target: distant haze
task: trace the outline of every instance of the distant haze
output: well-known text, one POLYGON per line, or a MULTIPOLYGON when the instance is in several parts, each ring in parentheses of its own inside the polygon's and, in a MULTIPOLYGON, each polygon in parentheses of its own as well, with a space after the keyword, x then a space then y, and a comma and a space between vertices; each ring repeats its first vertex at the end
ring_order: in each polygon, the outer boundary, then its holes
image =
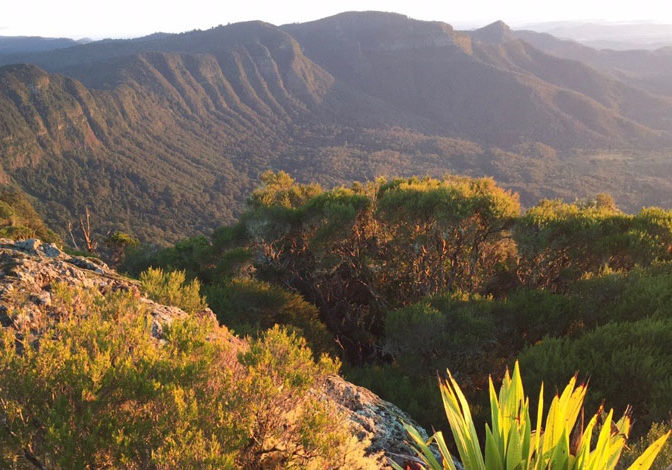
POLYGON ((520 25, 518 29, 527 29, 535 31, 548 33, 560 38, 571 39, 599 49, 613 49, 620 50, 640 48, 647 49, 654 49, 672 44, 672 25, 635 22, 548 22, 536 24, 520 25))
POLYGON ((615 2, 606 0, 547 2, 532 0, 475 0, 464 2, 418 0, 411 2, 392 0, 344 0, 336 2, 315 2, 304 0, 292 0, 281 2, 265 0, 251 0, 243 2, 234 2, 218 0, 193 0, 181 2, 168 2, 156 0, 102 0, 93 2, 89 0, 35 0, 23 2, 4 0, 0 20, 0 34, 13 36, 22 35, 99 39, 107 37, 119 38, 140 36, 159 31, 168 32, 180 32, 247 20, 262 20, 276 25, 314 20, 348 10, 373 10, 398 12, 418 19, 443 21, 459 28, 474 28, 501 19, 513 26, 552 21, 584 21, 588 18, 595 19, 590 21, 627 22, 640 21, 672 24, 672 10, 667 0, 645 0, 634 2, 615 2))

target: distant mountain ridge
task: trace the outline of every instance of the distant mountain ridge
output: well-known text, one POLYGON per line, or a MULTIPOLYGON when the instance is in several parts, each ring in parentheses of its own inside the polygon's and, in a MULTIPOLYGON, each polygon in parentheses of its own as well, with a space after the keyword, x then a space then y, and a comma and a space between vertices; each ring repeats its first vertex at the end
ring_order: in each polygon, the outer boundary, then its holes
POLYGON ((530 31, 515 31, 516 37, 549 54, 559 57, 583 62, 628 84, 654 93, 672 96, 672 47, 661 48, 656 50, 599 50, 588 47, 575 41, 559 39, 549 34, 530 31))
POLYGON ((652 50, 672 45, 672 25, 655 22, 628 22, 563 21, 557 22, 531 24, 518 28, 520 29, 531 30, 552 35, 559 38, 573 40, 590 47, 598 49, 627 50, 652 50))
MULTIPOLYGON (((233 220, 261 172, 270 168, 288 170, 299 179, 316 180, 328 185, 381 175, 436 174, 453 171, 496 176, 531 202, 542 196, 568 196, 577 188, 590 187, 592 175, 569 175, 557 153, 616 148, 626 152, 659 152, 672 146, 672 97, 638 86, 635 80, 621 80, 613 70, 564 57, 538 38, 514 31, 501 21, 472 32, 456 31, 447 23, 420 21, 388 12, 345 13, 309 23, 275 26, 261 22, 248 22, 179 34, 158 34, 131 40, 108 40, 46 51, 0 56, 0 64, 27 63, 0 67, 0 158, 7 177, 37 199, 38 210, 64 227, 88 206, 98 218, 99 232, 122 228, 135 233, 145 240, 172 241, 233 220)), ((635 207, 645 201, 628 192, 627 203, 635 207)), ((668 187, 665 183, 653 200, 662 204, 668 187)), ((615 181, 611 173, 602 180, 607 187, 615 181)), ((640 177, 630 188, 645 183, 640 177)))
POLYGON ((76 40, 68 38, 51 38, 31 36, 0 36, 0 55, 21 54, 36 52, 46 51, 74 46, 91 41, 85 39, 81 40, 76 40))
POLYGON ((283 27, 303 45, 306 55, 336 77, 372 95, 434 121, 463 138, 505 146, 517 144, 522 140, 535 140, 554 146, 591 146, 638 141, 639 145, 656 139, 659 132, 669 133, 672 125, 672 101, 662 97, 650 97, 647 93, 625 86, 589 68, 545 54, 520 41, 504 23, 500 22, 472 32, 458 32, 443 23, 412 20, 399 15, 375 13, 345 13, 327 19, 283 27), (574 80, 557 81, 558 70, 574 80), (582 84, 585 80, 593 83, 590 91, 582 84))

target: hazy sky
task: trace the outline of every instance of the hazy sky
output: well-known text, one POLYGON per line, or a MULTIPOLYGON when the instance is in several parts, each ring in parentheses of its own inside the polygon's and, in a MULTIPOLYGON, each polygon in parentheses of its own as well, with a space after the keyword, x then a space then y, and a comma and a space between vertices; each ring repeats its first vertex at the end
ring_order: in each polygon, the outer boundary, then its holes
POLYGON ((221 24, 257 19, 276 24, 307 21, 351 10, 377 10, 399 12, 418 19, 441 20, 463 28, 487 24, 498 19, 514 25, 536 22, 570 20, 600 20, 617 22, 632 21, 652 21, 672 24, 672 0, 664 0, 409 0, 403 1, 359 0, 322 1, 318 0, 219 0, 0 0, 0 35, 30 35, 102 38, 107 37, 134 37, 159 31, 176 32, 207 28, 221 24))

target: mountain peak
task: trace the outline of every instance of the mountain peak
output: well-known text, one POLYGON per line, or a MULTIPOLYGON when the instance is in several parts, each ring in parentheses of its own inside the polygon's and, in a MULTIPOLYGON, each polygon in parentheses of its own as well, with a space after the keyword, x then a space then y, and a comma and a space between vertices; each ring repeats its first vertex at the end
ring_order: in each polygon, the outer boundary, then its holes
POLYGON ((401 14, 376 11, 364 11, 362 12, 345 12, 337 15, 307 23, 285 25, 281 27, 303 44, 304 50, 309 51, 321 44, 325 45, 339 43, 344 46, 351 48, 348 54, 357 55, 362 50, 390 51, 409 50, 431 47, 455 47, 455 36, 452 26, 442 22, 417 20, 401 14))
POLYGON ((361 22, 372 23, 381 22, 385 23, 394 22, 405 22, 411 20, 408 16, 398 13, 370 10, 365 11, 347 11, 307 23, 320 23, 343 22, 361 22))
POLYGON ((470 33, 473 38, 483 42, 499 44, 505 42, 516 39, 511 29, 507 24, 500 20, 499 20, 470 33))
POLYGON ((351 32, 382 33, 392 36, 412 30, 419 30, 452 32, 452 27, 448 24, 436 21, 428 21, 418 20, 402 14, 382 11, 348 11, 328 17, 305 23, 294 23, 281 26, 282 29, 292 32, 314 28, 334 28, 351 32))
POLYGON ((494 22, 479 29, 486 30, 486 29, 495 30, 509 31, 511 30, 509 26, 503 21, 502 20, 498 20, 494 22))

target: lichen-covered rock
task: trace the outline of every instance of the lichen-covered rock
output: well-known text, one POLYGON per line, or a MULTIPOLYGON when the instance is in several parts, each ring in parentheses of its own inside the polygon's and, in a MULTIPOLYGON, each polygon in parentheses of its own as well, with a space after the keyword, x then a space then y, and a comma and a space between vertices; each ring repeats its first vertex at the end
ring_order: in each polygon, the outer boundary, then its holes
MULTIPOLYGON (((52 245, 43 243, 35 239, 16 242, 8 239, 0 239, 0 327, 13 327, 19 330, 27 328, 38 334, 50 315, 60 314, 52 306, 52 287, 57 283, 96 289, 103 294, 120 290, 132 292, 138 299, 149 307, 153 319, 152 334, 161 340, 164 327, 172 321, 189 314, 176 307, 163 305, 144 297, 138 282, 120 275, 97 260, 69 255, 52 245)), ((320 389, 315 391, 319 396, 336 404, 351 420, 358 439, 369 444, 367 451, 371 456, 385 455, 379 468, 389 468, 389 458, 404 466, 412 465, 415 459, 407 441, 403 423, 408 422, 414 424, 410 417, 393 404, 385 401, 367 389, 354 385, 337 376, 327 379, 320 389)), ((228 338, 238 352, 248 347, 245 341, 227 332, 228 338)), ((211 317, 215 322, 215 315, 209 308, 196 314, 211 317)))
MULTIPOLYGON (((54 283, 64 283, 68 285, 98 289, 102 294, 119 290, 133 292, 142 302, 147 304, 153 317, 152 332, 157 337, 161 337, 164 326, 174 319, 188 314, 176 307, 162 305, 142 296, 138 282, 121 276, 98 260, 67 255, 52 244, 44 244, 35 239, 15 242, 7 239, 0 239, 0 323, 4 326, 13 326, 18 329, 27 328, 37 333, 46 320, 46 316, 56 314, 51 308, 51 290, 54 283)), ((209 308, 200 313, 215 318, 214 314, 209 308)))
POLYGON ((366 439, 372 443, 368 450, 372 453, 383 452, 386 457, 403 466, 410 466, 417 463, 414 453, 408 443, 407 434, 404 428, 404 423, 409 423, 416 427, 424 438, 428 438, 427 432, 416 424, 410 416, 393 404, 384 400, 369 390, 355 385, 338 376, 332 376, 325 383, 321 391, 327 399, 337 404, 350 418, 353 423, 360 439, 366 439))

